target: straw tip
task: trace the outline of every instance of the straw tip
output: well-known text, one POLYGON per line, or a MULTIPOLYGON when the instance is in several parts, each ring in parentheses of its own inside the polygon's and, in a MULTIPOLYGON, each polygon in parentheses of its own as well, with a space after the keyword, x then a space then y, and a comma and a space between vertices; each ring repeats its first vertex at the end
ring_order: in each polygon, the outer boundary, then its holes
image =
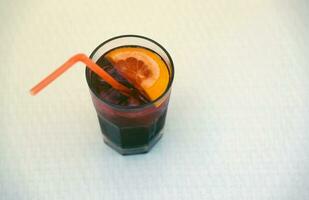
POLYGON ((29 91, 30 95, 35 96, 37 94, 32 90, 29 91))

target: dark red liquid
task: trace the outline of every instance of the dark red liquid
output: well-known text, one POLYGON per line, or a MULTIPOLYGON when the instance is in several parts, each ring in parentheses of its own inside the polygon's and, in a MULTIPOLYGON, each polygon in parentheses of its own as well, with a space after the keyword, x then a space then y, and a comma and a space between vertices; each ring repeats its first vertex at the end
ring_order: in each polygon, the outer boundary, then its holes
MULTIPOLYGON (((169 94, 164 99, 162 103, 158 106, 149 103, 149 100, 137 90, 135 89, 135 93, 129 97, 122 94, 113 88, 107 83, 95 74, 88 71, 87 76, 90 76, 90 85, 94 104, 97 111, 99 121, 102 133, 103 133, 105 142, 113 148, 122 154, 146 153, 156 142, 161 136, 160 132, 164 125, 167 111, 167 107, 169 94)), ((135 88, 123 77, 122 77, 112 65, 103 55, 97 62, 98 65, 124 85, 133 89, 135 88)))

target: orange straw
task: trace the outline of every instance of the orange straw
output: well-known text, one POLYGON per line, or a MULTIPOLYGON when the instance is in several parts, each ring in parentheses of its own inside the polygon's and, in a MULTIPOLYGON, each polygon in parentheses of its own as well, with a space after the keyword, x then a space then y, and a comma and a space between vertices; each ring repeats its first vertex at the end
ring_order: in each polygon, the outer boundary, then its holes
POLYGON ((120 83, 116 80, 100 67, 90 59, 84 54, 76 54, 67 61, 53 72, 45 78, 30 90, 31 95, 35 95, 39 92, 54 80, 79 61, 84 63, 85 65, 99 76, 114 88, 125 95, 129 95, 131 91, 131 90, 120 83))

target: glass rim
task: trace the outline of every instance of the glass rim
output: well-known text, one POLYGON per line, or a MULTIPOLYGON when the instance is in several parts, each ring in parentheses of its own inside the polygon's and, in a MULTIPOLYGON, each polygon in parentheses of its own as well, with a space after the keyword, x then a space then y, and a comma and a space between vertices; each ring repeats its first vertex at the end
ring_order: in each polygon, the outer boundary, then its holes
POLYGON ((90 55, 90 59, 92 59, 96 52, 103 46, 112 41, 120 38, 131 37, 140 38, 146 40, 147 40, 153 43, 163 50, 167 57, 170 62, 170 66, 168 67, 172 70, 170 70, 170 79, 166 89, 165 90, 159 97, 154 100, 142 105, 136 106, 123 106, 115 104, 113 104, 101 98, 96 94, 92 88, 90 83, 91 79, 90 76, 88 76, 91 70, 89 70, 86 66, 85 73, 85 74, 88 86, 90 90, 95 96, 97 98, 104 103, 111 107, 113 107, 119 109, 132 110, 144 108, 148 107, 158 102, 167 94, 171 87, 174 79, 174 66, 173 61, 170 55, 166 49, 160 44, 154 40, 144 36, 131 34, 126 34, 128 35, 121 35, 113 37, 105 41, 99 45, 94 49, 90 55))

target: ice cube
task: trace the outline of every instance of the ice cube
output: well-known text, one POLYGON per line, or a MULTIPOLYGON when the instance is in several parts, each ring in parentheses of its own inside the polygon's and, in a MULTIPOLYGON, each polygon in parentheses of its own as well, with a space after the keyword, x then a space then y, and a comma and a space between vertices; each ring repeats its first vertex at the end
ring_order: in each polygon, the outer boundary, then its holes
POLYGON ((126 96, 121 93, 110 86, 109 84, 94 73, 92 75, 92 80, 93 78, 92 84, 93 84, 97 94, 99 94, 99 97, 110 103, 125 106, 136 106, 144 104, 148 102, 147 98, 130 83, 121 75, 107 59, 102 56, 97 62, 98 65, 113 77, 119 82, 131 89, 131 93, 129 97, 126 96))

